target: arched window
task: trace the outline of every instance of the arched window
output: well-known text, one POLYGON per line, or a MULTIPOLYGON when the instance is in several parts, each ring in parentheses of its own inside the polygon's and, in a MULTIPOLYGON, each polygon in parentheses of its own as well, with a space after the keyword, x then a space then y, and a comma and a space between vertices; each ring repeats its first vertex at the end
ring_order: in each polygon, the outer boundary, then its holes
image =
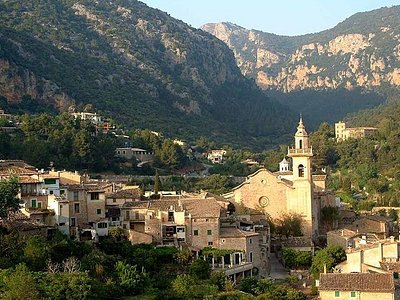
POLYGON ((301 163, 298 167, 298 177, 304 177, 304 167, 301 163))
POLYGON ((299 149, 302 149, 302 140, 299 140, 299 149))

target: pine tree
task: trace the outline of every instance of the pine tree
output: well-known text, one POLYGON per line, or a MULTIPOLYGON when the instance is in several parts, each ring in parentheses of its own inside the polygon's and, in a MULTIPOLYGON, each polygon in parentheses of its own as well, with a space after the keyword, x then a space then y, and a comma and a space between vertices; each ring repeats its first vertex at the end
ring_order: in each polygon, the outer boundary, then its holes
POLYGON ((158 195, 159 192, 160 182, 158 171, 157 169, 156 171, 155 177, 154 190, 154 194, 157 195, 158 195))

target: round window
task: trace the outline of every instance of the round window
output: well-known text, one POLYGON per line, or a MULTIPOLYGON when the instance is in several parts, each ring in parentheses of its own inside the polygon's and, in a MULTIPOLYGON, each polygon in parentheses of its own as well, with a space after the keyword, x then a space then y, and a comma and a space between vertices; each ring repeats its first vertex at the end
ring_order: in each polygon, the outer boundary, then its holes
POLYGON ((259 199, 259 203, 261 207, 266 207, 269 203, 269 199, 265 196, 264 196, 259 199))

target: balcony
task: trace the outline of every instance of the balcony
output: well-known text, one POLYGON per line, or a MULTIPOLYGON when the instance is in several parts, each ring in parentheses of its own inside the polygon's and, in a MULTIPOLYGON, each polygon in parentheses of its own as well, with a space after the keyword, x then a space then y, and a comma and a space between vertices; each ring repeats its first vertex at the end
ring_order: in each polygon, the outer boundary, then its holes
POLYGON ((292 148, 288 148, 288 152, 289 156, 305 155, 309 155, 312 156, 313 154, 312 147, 310 148, 298 149, 292 148))

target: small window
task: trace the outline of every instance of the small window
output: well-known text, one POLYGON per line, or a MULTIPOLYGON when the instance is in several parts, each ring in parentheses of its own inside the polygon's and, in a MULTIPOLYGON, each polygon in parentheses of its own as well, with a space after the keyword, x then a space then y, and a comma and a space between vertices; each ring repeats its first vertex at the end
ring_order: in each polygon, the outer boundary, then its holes
POLYGON ((44 179, 44 183, 47 185, 54 184, 56 184, 56 179, 44 179))
POLYGON ((334 291, 334 296, 335 298, 339 298, 340 296, 340 291, 334 291))
POLYGON ((209 222, 209 219, 205 219, 205 222, 209 222))
POLYGON ((39 201, 37 203, 37 208, 42 208, 42 203, 43 202, 39 201))
POLYGON ((213 244, 213 242, 208 242, 208 246, 212 246, 213 244))
POLYGON ((98 222, 97 227, 102 229, 107 228, 107 223, 103 222, 104 223, 99 223, 98 222))
POLYGON ((80 204, 79 203, 75 203, 74 206, 74 212, 76 213, 80 213, 80 204))
POLYGON ((31 208, 36 208, 37 206, 37 200, 36 199, 32 199, 31 202, 31 208))
POLYGON ((197 229, 193 231, 193 234, 194 236, 198 236, 199 235, 199 231, 197 229))
POLYGON ((116 199, 114 197, 113 199, 113 203, 116 203, 116 199))
POLYGON ((350 295, 351 298, 355 298, 356 296, 356 292, 355 291, 351 291, 350 294, 350 295))
POLYGON ((208 236, 212 235, 212 230, 207 230, 207 235, 210 235, 208 236))
POLYGON ((251 251, 249 254, 249 261, 252 262, 253 262, 253 254, 251 251))
POLYGON ((304 177, 304 167, 301 163, 298 167, 298 177, 304 177))
POLYGON ((252 244, 252 238, 249 239, 249 244, 252 244))
POLYGON ((65 190, 60 190, 60 195, 64 195, 65 194, 65 190))
POLYGON ((96 212, 99 216, 102 212, 102 210, 101 209, 97 209, 96 212))
POLYGON ((71 226, 74 227, 76 226, 76 218, 71 218, 71 226))
POLYGON ((91 195, 91 200, 99 200, 99 193, 97 192, 92 192, 91 195))
POLYGON ((73 194, 73 199, 74 201, 78 201, 79 193, 78 191, 74 191, 73 194))

